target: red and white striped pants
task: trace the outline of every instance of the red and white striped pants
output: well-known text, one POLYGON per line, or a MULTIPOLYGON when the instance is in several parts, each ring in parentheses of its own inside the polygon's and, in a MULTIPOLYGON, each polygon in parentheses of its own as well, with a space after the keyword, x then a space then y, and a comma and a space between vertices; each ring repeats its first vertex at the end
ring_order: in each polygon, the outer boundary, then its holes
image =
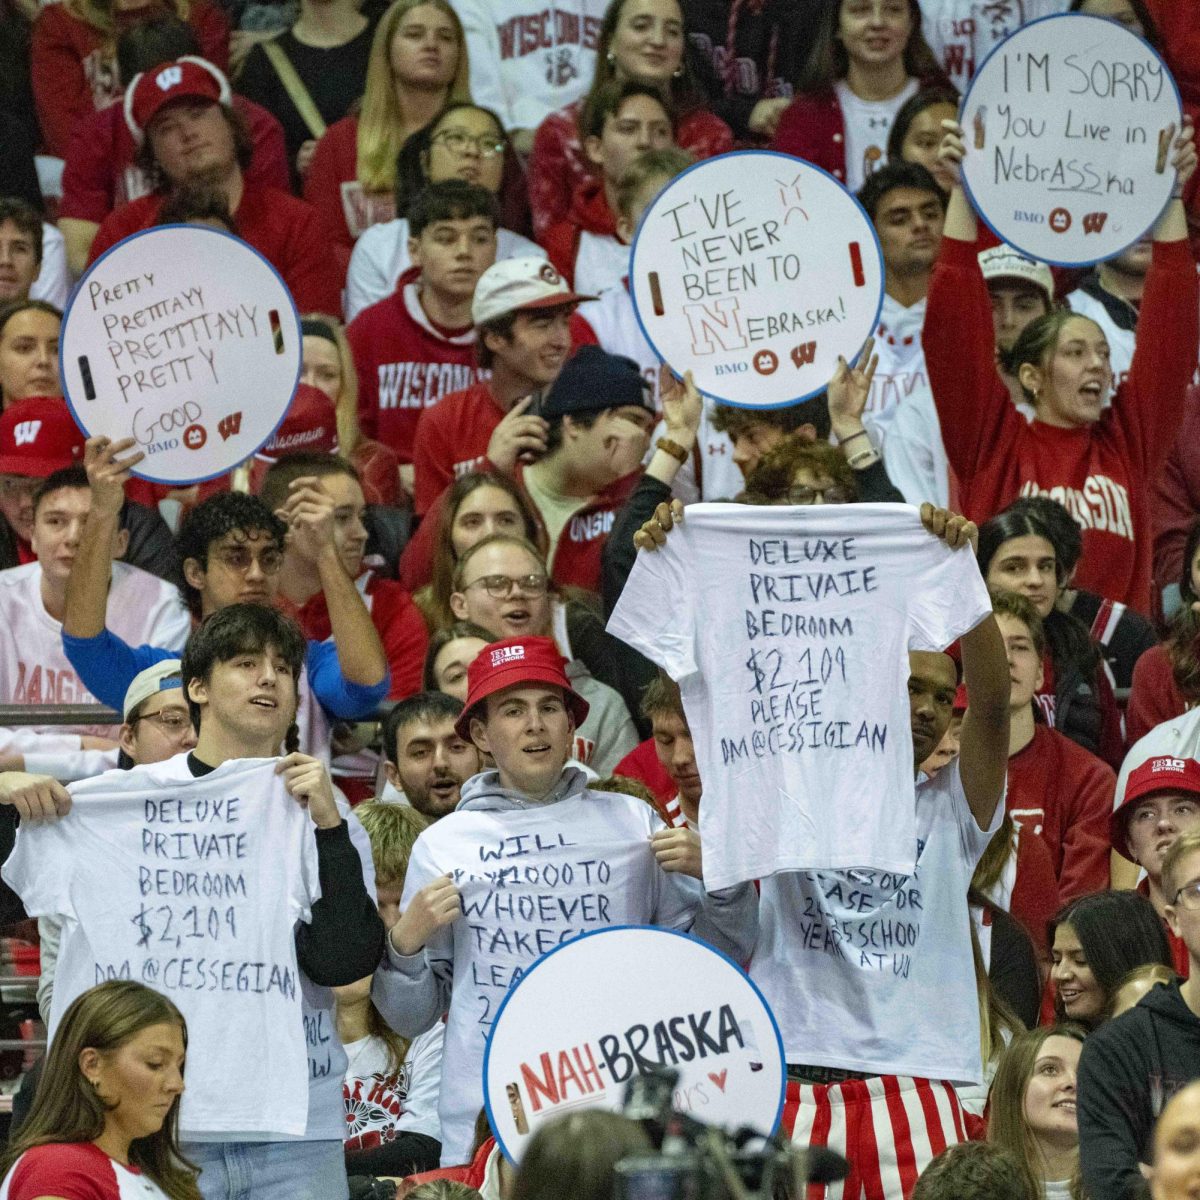
POLYGON ((907 1200, 922 1169, 948 1146, 968 1140, 968 1126, 956 1092, 949 1083, 909 1077, 883 1076, 824 1085, 788 1081, 782 1125, 798 1146, 822 1145, 848 1158, 852 1169, 844 1181, 827 1185, 809 1184, 806 1200, 907 1200))

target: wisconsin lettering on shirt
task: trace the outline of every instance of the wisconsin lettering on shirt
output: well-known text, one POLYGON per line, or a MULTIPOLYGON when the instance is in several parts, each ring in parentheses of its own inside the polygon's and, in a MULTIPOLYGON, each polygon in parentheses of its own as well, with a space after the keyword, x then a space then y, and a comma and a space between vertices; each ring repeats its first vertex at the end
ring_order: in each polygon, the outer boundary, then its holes
POLYGON ((577 544, 587 543, 607 536, 613 526, 615 515, 614 511, 608 510, 573 517, 568 524, 567 531, 568 540, 577 544))
POLYGON ((504 22, 497 27, 502 61, 522 57, 543 50, 575 45, 587 50, 596 50, 601 20, 595 17, 582 17, 575 13, 548 8, 536 13, 519 15, 504 22))
POLYGON ((56 669, 50 666, 18 660, 16 664, 17 674, 11 704, 74 704, 99 703, 72 669, 56 669))
POLYGON ((475 367, 461 364, 428 362, 394 362, 378 364, 379 409, 418 409, 431 407, 446 394, 471 387, 479 373, 475 367))
POLYGON ((1063 505, 1083 528, 1106 532, 1133 542, 1134 534, 1128 490, 1105 475, 1088 475, 1082 490, 1059 485, 1044 489, 1032 480, 1023 483, 1020 490, 1022 496, 1044 495, 1063 505))

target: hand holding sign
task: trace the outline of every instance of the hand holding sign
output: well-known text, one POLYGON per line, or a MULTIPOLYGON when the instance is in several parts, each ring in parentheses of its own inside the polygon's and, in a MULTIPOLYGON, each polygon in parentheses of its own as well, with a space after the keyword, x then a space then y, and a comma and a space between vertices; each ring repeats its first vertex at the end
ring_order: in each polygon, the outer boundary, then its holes
POLYGON ((287 792, 307 809, 317 827, 323 829, 335 828, 343 822, 334 800, 332 785, 327 768, 320 760, 297 752, 280 759, 275 772, 282 775, 287 792))
POLYGON ((117 458, 137 444, 133 438, 127 438, 114 442, 106 437, 88 438, 85 447, 85 466, 90 487, 90 507, 97 513, 113 517, 120 515, 125 499, 125 485, 131 478, 132 468, 143 460, 145 454, 137 452, 124 458, 117 458))
POLYGON ((436 880, 418 892, 390 932, 393 949, 402 956, 411 956, 420 952, 434 932, 453 923, 462 913, 461 895, 450 874, 436 880))

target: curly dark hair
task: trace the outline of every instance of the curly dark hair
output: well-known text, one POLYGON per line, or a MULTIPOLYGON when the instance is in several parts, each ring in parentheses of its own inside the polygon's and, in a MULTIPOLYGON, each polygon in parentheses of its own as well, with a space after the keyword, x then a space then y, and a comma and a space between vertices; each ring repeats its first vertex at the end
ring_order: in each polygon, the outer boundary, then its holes
MULTIPOLYGON (((248 169, 253 153, 253 141, 247 121, 239 111, 227 105, 221 105, 221 110, 232 132, 235 156, 239 167, 244 172, 248 169)), ((168 179, 156 160, 152 145, 152 138, 147 134, 138 147, 135 158, 136 165, 145 175, 154 191, 165 191, 172 182, 168 179)))
POLYGON ((804 441, 793 435, 778 443, 763 455, 746 480, 746 495, 752 502, 765 503, 785 502, 798 470, 806 468, 815 474, 829 479, 837 486, 858 497, 858 484, 855 474, 841 451, 828 443, 804 441))
MULTIPOLYGON (((183 520, 176 539, 176 545, 181 565, 191 558, 207 570, 209 549, 214 542, 236 530, 246 537, 253 533, 266 533, 272 537, 278 549, 282 552, 287 528, 284 522, 274 514, 260 498, 236 492, 215 495, 191 510, 183 520)), ((186 581, 186 575, 182 586, 184 599, 194 617, 201 617, 201 599, 199 591, 186 581)))

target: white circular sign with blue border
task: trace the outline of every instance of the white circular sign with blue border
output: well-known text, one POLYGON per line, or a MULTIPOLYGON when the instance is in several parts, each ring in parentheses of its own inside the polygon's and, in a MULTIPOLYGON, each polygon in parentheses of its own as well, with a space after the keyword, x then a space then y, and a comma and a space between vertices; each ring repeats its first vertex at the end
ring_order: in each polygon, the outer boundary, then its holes
POLYGON ((257 251, 231 234, 201 226, 173 225, 146 230, 126 238, 101 256, 81 278, 66 309, 60 341, 60 377, 71 412, 86 436, 133 437, 146 456, 133 473, 153 482, 181 486, 220 476, 254 454, 269 439, 285 416, 299 380, 302 348, 299 319, 291 294, 273 266, 257 251))
POLYGON ((1028 23, 995 47, 979 69, 963 102, 961 120, 965 136, 964 183, 976 209, 996 235, 1028 256, 1059 266, 1079 266, 1110 258, 1142 238, 1164 210, 1174 185, 1173 136, 1181 129, 1182 113, 1179 91, 1165 63, 1148 43, 1115 21, 1081 14, 1063 14, 1028 23))
POLYGON ((699 162, 669 183, 642 215, 632 249, 628 281, 640 327, 654 351, 679 375, 690 368, 699 391, 721 403, 751 408, 773 408, 797 403, 825 389, 841 355, 851 362, 877 326, 883 298, 884 272, 879 244, 872 222, 856 199, 828 173, 802 160, 775 152, 744 150, 699 162))
POLYGON ((696 939, 677 932, 645 926, 619 926, 580 936, 540 958, 505 998, 498 1011, 486 1047, 482 1076, 488 1119, 503 1153, 518 1162, 530 1137, 547 1121, 584 1108, 621 1109, 628 1080, 655 1067, 679 1071, 674 1107, 707 1124, 727 1128, 751 1127, 765 1135, 774 1131, 782 1113, 786 1073, 783 1045, 775 1018, 758 988, 732 960, 696 939))

